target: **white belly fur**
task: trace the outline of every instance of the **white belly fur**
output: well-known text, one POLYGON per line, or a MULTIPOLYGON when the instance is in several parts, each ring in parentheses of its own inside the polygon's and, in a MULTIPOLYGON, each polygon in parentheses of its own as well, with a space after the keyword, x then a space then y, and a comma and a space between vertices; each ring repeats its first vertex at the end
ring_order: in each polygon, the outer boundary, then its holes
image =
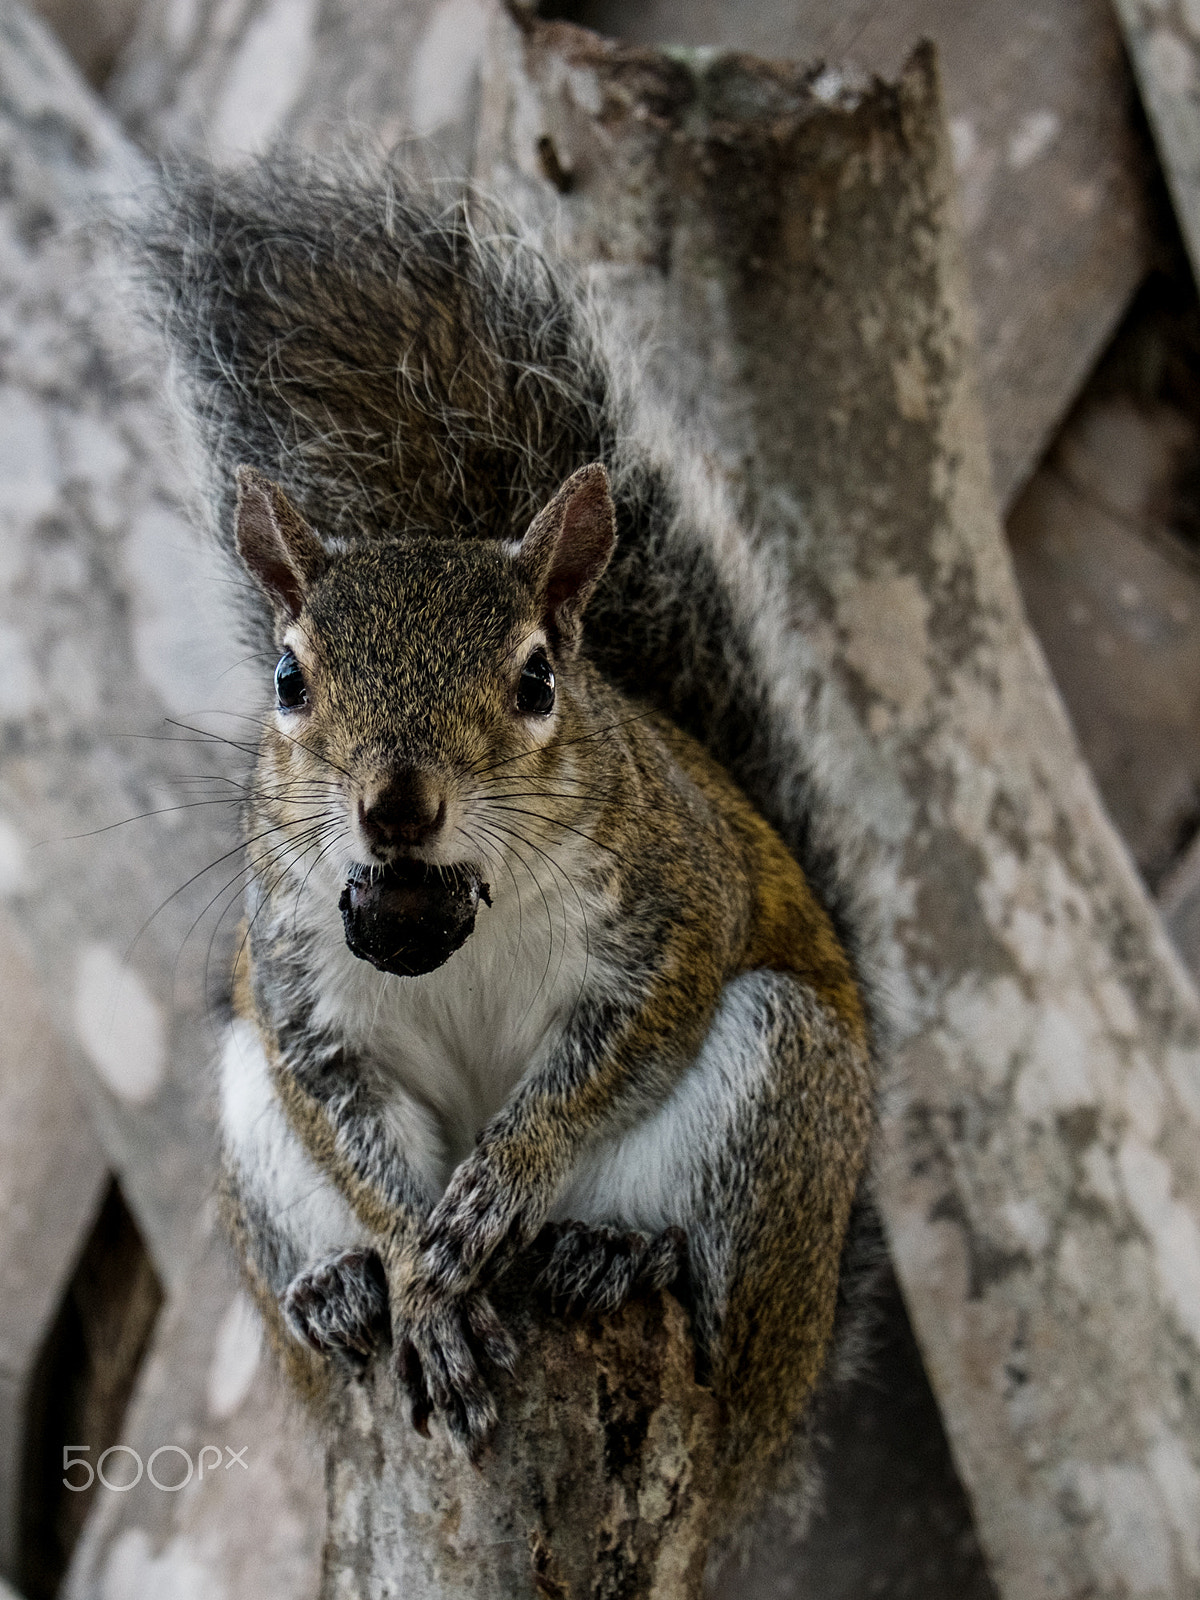
MULTIPOLYGON (((475 934, 440 970, 412 980, 380 973, 348 952, 339 921, 331 920, 320 943, 319 1020, 368 1053, 395 1082, 388 1111, 395 1138, 435 1201, 481 1128, 554 1043, 579 992, 584 973, 597 977, 581 916, 564 914, 569 896, 547 909, 535 894, 532 908, 524 891, 519 913, 514 894, 481 909, 475 934)), ((754 1014, 762 1004, 758 986, 768 974, 749 974, 729 984, 701 1051, 665 1104, 635 1127, 594 1147, 580 1162, 551 1215, 658 1231, 693 1215, 692 1185, 722 1138, 728 1111, 766 1065, 754 1014)), ((222 1062, 222 1115, 227 1147, 276 1215, 285 1214, 316 1256, 361 1240, 362 1230, 342 1196, 323 1178, 291 1130, 271 1083, 262 1047, 250 1023, 236 1023, 222 1062)))
POLYGON ((220 1107, 225 1156, 234 1169, 239 1181, 302 1246, 304 1252, 314 1260, 364 1241, 367 1235, 346 1201, 317 1168, 293 1132, 271 1082, 267 1058, 255 1027, 247 1021, 233 1022, 220 1062, 220 1107))
POLYGON ((757 1082, 772 1069, 759 1024, 767 986, 780 981, 776 973, 750 971, 727 984, 702 1047, 670 1096, 657 1110, 624 1133, 599 1143, 582 1158, 551 1212, 552 1219, 603 1223, 655 1233, 673 1225, 686 1227, 698 1212, 694 1185, 712 1171, 728 1137, 730 1113, 752 1095, 757 1082))
MULTIPOLYGON (((337 910, 321 916, 315 990, 320 997, 314 1019, 381 1067, 386 1082, 394 1084, 396 1132, 409 1118, 414 1103, 432 1117, 442 1141, 438 1193, 454 1168, 473 1147, 476 1134, 504 1103, 523 1076, 542 1061, 557 1039, 586 981, 602 976, 588 942, 589 909, 557 874, 540 873, 540 888, 518 864, 515 881, 493 885, 493 905, 480 904, 474 934, 440 969, 412 979, 381 973, 349 952, 337 910)), ((563 876, 570 874, 570 862, 562 861, 563 876)))

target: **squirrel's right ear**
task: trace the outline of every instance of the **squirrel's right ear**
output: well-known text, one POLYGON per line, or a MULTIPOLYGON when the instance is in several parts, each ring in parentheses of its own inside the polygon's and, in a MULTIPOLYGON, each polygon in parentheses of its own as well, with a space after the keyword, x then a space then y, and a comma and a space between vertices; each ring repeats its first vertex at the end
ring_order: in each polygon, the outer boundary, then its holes
POLYGON ((308 591, 326 567, 329 557, 314 532, 277 484, 257 469, 244 465, 237 469, 236 546, 242 560, 276 610, 289 620, 295 620, 302 608, 308 591))
POLYGON ((578 647, 583 609, 608 564, 616 540, 614 507, 604 466, 595 462, 575 472, 533 521, 521 544, 517 559, 533 582, 545 609, 545 622, 552 639, 568 653, 578 647))

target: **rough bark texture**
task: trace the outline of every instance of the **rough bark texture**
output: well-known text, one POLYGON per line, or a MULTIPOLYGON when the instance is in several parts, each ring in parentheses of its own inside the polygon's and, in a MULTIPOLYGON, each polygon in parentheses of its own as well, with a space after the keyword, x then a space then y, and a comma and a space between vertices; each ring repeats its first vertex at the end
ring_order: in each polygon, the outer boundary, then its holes
MULTIPOLYGON (((1200 1339, 1200 1010, 1102 813, 1022 620, 986 484, 986 449, 964 335, 947 161, 928 66, 865 94, 827 77, 815 96, 797 73, 743 62, 613 52, 566 30, 506 30, 497 42, 481 171, 543 215, 568 183, 562 238, 599 275, 631 330, 655 323, 661 369, 709 433, 763 554, 787 562, 793 581, 795 657, 779 663, 779 692, 802 719, 847 823, 865 836, 862 880, 880 922, 879 957, 902 1021, 884 1186, 895 1254, 960 1461, 1005 1595, 1182 1596, 1195 1590, 1200 1490, 1193 1374, 1200 1339)), ((214 1502, 196 1488, 177 1497, 112 1499, 88 1542, 72 1595, 304 1593, 303 1561, 280 1576, 283 1549, 311 1508, 285 1429, 244 1350, 230 1287, 192 1235, 207 1183, 202 1083, 210 1039, 198 974, 172 974, 188 926, 207 896, 168 912, 116 976, 142 920, 231 837, 200 823, 218 807, 143 823, 134 845, 28 846, 196 796, 176 746, 124 741, 211 704, 208 639, 180 570, 191 541, 158 436, 158 396, 130 381, 81 300, 87 240, 60 238, 131 158, 44 39, 4 6, 0 135, 11 167, 4 192, 1 374, 5 556, 14 565, 4 631, 3 846, 18 866, 10 897, 84 1054, 82 1082, 176 1302, 131 1427, 153 1448, 160 1435, 238 1445, 228 1426, 245 1419, 274 1453, 214 1502)), ((402 1486, 431 1482, 478 1536, 505 1513, 474 1477, 416 1440, 382 1393, 337 1430, 327 1594, 419 1593, 398 1538, 433 1540, 446 1531, 388 1520, 402 1486)), ((304 95, 323 73, 388 88, 388 52, 299 69, 224 6, 209 23, 244 29, 226 58, 236 151, 316 112, 304 95), (255 101, 265 51, 289 88, 270 116, 255 101)), ((552 1498, 477 1567, 482 1593, 554 1593, 594 1548, 594 1531, 554 1520, 552 1498)), ((637 1344, 636 1319, 620 1325, 650 1388, 647 1447, 678 1463, 678 1437, 695 1429, 691 1495, 702 1495, 703 1399, 688 1386, 682 1329, 668 1317, 655 1331, 661 1370, 675 1387, 673 1406, 637 1344)), ((670 1561, 693 1580, 701 1526, 645 1555, 664 1585, 670 1561)), ((604 1348, 568 1371, 582 1418, 600 1406, 604 1348)), ((517 1376, 531 1407, 555 1372, 549 1360, 517 1376)), ((501 1436, 490 1464, 492 1483, 522 1452, 501 1436)), ((521 1446, 549 1484, 564 1460, 521 1446)), ((461 1593, 437 1559, 425 1592, 461 1593)), ((616 1512, 618 1550, 627 1550, 628 1505, 616 1512)), ((663 1506, 638 1507, 661 1533, 663 1506)))
POLYGON ((639 45, 707 46, 746 51, 765 58, 838 65, 845 58, 893 80, 918 39, 934 40, 942 67, 960 197, 964 247, 978 330, 979 369, 995 480, 1000 501, 1007 504, 1036 463, 1145 271, 1150 249, 1141 142, 1118 27, 1106 0, 807 0, 803 5, 758 0, 561 0, 540 9, 639 45))
MULTIPOLYGON (((103 1163, 116 1172, 174 1306, 158 1344, 146 1403, 136 1403, 123 1438, 147 1458, 161 1444, 192 1448, 206 1435, 240 1446, 241 1404, 252 1413, 250 1469, 175 1493, 105 1494, 79 1553, 82 1593, 120 1600, 190 1594, 233 1600, 247 1571, 261 1595, 302 1596, 304 1563, 313 1574, 320 1540, 322 1463, 309 1478, 279 1401, 251 1362, 239 1404, 210 1411, 205 1376, 225 1359, 230 1274, 203 1220, 214 1179, 208 1090, 218 1032, 211 1001, 227 981, 233 919, 217 920, 240 879, 231 781, 242 755, 167 723, 168 716, 241 740, 247 724, 214 711, 254 703, 227 670, 240 653, 222 604, 226 576, 203 558, 187 515, 177 454, 167 442, 161 382, 148 365, 137 371, 95 243, 107 195, 128 190, 140 167, 135 154, 47 33, 17 5, 0 4, 0 725, 0 898, 32 958, 30 973, 4 959, 10 1003, 39 1041, 15 1061, 25 1116, 54 1118, 56 1145, 14 1116, 5 1137, 4 1365, 23 1383, 87 1221, 84 1191, 103 1163), (93 1136, 71 1137, 72 1078, 93 1136), (59 1041, 40 1026, 39 980, 59 1041)), ((3 1396, 18 1424, 24 1391, 3 1396)))
POLYGON ((0 787, 8 906, 52 986, 53 1018, 77 1049, 85 1101, 168 1285, 182 1269, 198 1203, 212 1186, 204 1129, 205 1070, 212 1040, 204 989, 206 941, 186 938, 195 915, 236 869, 209 879, 209 895, 170 897, 190 876, 231 849, 235 811, 228 801, 226 751, 178 744, 165 720, 216 707, 220 674, 237 652, 220 620, 221 577, 197 553, 167 440, 162 401, 149 378, 131 375, 126 330, 113 325, 113 284, 97 274, 96 226, 106 199, 136 182, 136 158, 43 30, 14 5, 0 9, 0 141, 7 175, 0 211, 0 503, 3 549, 0 787), (211 785, 196 782, 200 771, 219 774, 211 785))
POLYGON ((105 94, 122 123, 149 149, 203 145, 220 161, 233 161, 266 148, 275 139, 316 149, 364 140, 375 150, 414 140, 411 157, 425 160, 432 174, 461 173, 470 164, 479 66, 492 0, 220 0, 181 0, 170 8, 146 5, 105 94))
POLYGON ((950 208, 950 168, 930 62, 919 57, 898 88, 813 96, 799 76, 732 59, 692 61, 610 49, 565 28, 508 25, 484 99, 489 176, 547 216, 546 140, 571 183, 556 222, 567 251, 593 263, 616 312, 638 330, 655 320, 674 388, 707 411, 716 453, 765 550, 788 564, 796 627, 792 659, 777 662, 779 687, 823 765, 836 808, 863 839, 862 883, 879 921, 878 957, 897 1014, 897 1051, 881 1185, 896 1263, 1001 1592, 1011 1596, 1188 1595, 1200 1575, 1200 1408, 1192 1380, 1200 1341, 1200 1005, 1080 762, 1063 710, 1021 613, 995 511, 963 317, 962 277, 950 208))
POLYGON ((416 1435, 385 1371, 345 1391, 329 1456, 330 1525, 322 1600, 357 1600, 394 1592, 416 1600, 510 1600, 638 1596, 650 1600, 691 1600, 702 1593, 713 1476, 715 1407, 710 1392, 695 1385, 687 1321, 672 1298, 631 1304, 617 1317, 563 1323, 540 1310, 527 1284, 507 1284, 502 1311, 523 1351, 517 1374, 496 1388, 501 1422, 477 1470, 452 1450, 440 1428, 426 1441, 416 1435))
POLYGON ((1200 11, 1192 0, 1116 0, 1115 7, 1127 42, 1194 271, 1200 276, 1200 115, 1195 97, 1200 83, 1200 11))

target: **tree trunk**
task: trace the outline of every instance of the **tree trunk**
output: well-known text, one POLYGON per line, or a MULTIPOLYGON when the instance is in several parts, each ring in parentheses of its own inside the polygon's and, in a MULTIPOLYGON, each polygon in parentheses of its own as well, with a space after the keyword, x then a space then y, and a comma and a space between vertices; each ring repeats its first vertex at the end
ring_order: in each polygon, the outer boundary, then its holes
POLYGON ((522 1350, 517 1375, 496 1385, 501 1422, 477 1469, 451 1448, 440 1428, 426 1441, 417 1436, 387 1372, 376 1368, 367 1383, 344 1390, 328 1459, 330 1518, 322 1600, 340 1600, 394 1593, 408 1600, 515 1600, 618 1596, 652 1600, 698 1600, 705 1568, 713 1477, 715 1409, 711 1393, 695 1384, 687 1319, 671 1296, 633 1303, 616 1316, 564 1322, 541 1307, 528 1282, 516 1277, 503 1285, 497 1301, 522 1350))
POLYGON ((320 151, 365 138, 373 151, 407 144, 407 160, 434 177, 460 179, 471 161, 479 66, 492 0, 223 0, 183 0, 179 8, 143 5, 137 29, 123 52, 105 96, 128 130, 149 149, 204 148, 219 162, 236 162, 280 142, 320 151))
MULTIPOLYGON (((1200 1338, 1200 1004, 1098 801, 1018 601, 990 490, 950 199, 951 179, 932 59, 919 52, 899 85, 862 88, 732 57, 684 59, 604 47, 592 36, 518 20, 503 26, 485 96, 483 167, 491 182, 554 223, 562 248, 587 264, 643 351, 655 325, 660 379, 704 426, 761 558, 787 572, 792 635, 769 662, 781 716, 819 765, 835 812, 862 841, 860 887, 877 921, 875 955, 896 1020, 880 1189, 896 1263, 999 1587, 1008 1596, 1188 1595, 1200 1574, 1200 1396, 1193 1381, 1200 1338)), ((786 771, 755 798, 786 821, 786 771)))

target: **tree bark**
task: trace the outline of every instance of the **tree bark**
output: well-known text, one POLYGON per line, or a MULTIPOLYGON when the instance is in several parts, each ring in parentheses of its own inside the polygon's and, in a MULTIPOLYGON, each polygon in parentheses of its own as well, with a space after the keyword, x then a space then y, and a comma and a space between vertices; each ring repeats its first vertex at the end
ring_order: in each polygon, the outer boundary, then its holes
POLYGON ((274 142, 320 150, 365 140, 372 151, 405 145, 407 160, 435 178, 461 178, 471 161, 480 61, 492 0, 288 0, 182 0, 170 10, 147 4, 106 90, 106 98, 129 132, 148 149, 205 148, 218 162, 233 163, 264 151, 274 142))
POLYGON ((175 894, 191 875, 226 855, 234 841, 235 806, 218 804, 232 773, 226 748, 180 744, 164 719, 212 709, 239 692, 223 674, 237 653, 221 600, 224 576, 195 548, 158 388, 131 360, 130 330, 115 313, 117 289, 96 241, 106 210, 137 183, 137 157, 42 27, 18 5, 0 5, 0 143, 7 179, 0 205, 0 513, 5 579, 0 597, 0 788, 7 910, 29 945, 74 1058, 86 1104, 167 1284, 183 1270, 197 1210, 211 1187, 204 1080, 210 1052, 205 942, 188 939, 197 912, 234 871, 208 877, 209 895, 175 894))
POLYGON ((1116 0, 1115 6, 1158 146, 1160 157, 1194 274, 1200 277, 1200 116, 1197 112, 1195 94, 1200 75, 1200 16, 1193 5, 1139 5, 1133 0, 1116 0))
MULTIPOLYGON (((90 1221, 82 1190, 107 1167, 117 1174, 170 1299, 165 1328, 120 1438, 147 1461, 158 1446, 249 1445, 248 1466, 162 1494, 144 1478, 135 1492, 100 1494, 68 1587, 83 1600, 142 1600, 153 1592, 302 1600, 304 1567, 316 1569, 323 1484, 305 1457, 314 1451, 242 1351, 245 1391, 228 1398, 230 1270, 214 1242, 211 1070, 219 1033, 212 1000, 228 982, 234 918, 219 919, 239 881, 236 780, 245 758, 220 738, 245 742, 244 714, 256 704, 224 602, 228 574, 203 552, 188 519, 184 478, 163 410, 160 350, 149 353, 114 309, 119 291, 97 242, 114 196, 127 196, 142 168, 135 152, 43 27, 10 0, 0 0, 0 721, 0 913, 31 955, 28 972, 6 957, 2 979, 41 1050, 6 1031, 28 1106, 55 1121, 57 1152, 17 1120, 8 1127, 0 1211, 5 1268, 3 1334, 19 1333, 30 1345, 0 1351, 0 1445, 11 1449, 26 1424, 29 1374, 90 1221), (70 1130, 73 1079, 99 1150, 70 1130), (59 1036, 45 1032, 37 987, 59 1036)), ((7 1521, 17 1488, 0 1462, 0 1517, 7 1521)))
POLYGON ((330 1518, 322 1600, 347 1600, 395 1592, 416 1600, 525 1600, 529 1597, 637 1596, 649 1600, 698 1600, 705 1568, 712 1503, 715 1409, 712 1394, 694 1382, 690 1334, 683 1311, 670 1296, 630 1304, 617 1316, 569 1321, 547 1314, 526 1280, 505 1282, 497 1301, 522 1350, 517 1375, 496 1385, 501 1422, 477 1469, 451 1448, 440 1428, 424 1441, 415 1434, 389 1375, 377 1366, 366 1383, 343 1390, 328 1459, 330 1518))
MULTIPOLYGON (((899 84, 863 89, 733 57, 687 59, 605 47, 592 36, 524 20, 505 24, 485 91, 484 166, 490 181, 553 225, 563 249, 587 265, 643 352, 655 326, 659 379, 702 425, 761 559, 787 573, 792 635, 770 666, 799 747, 816 755, 845 834, 861 838, 860 887, 877 920, 875 954, 896 1020, 880 1189, 897 1267, 999 1587, 1008 1596, 1187 1595, 1200 1577, 1200 1402, 1193 1379, 1200 1342, 1200 1004, 1099 802, 1019 604, 991 495, 951 200, 951 176, 932 60, 920 52, 899 84)), ((756 798, 775 815, 786 799, 761 783, 756 798)))
POLYGON ((632 44, 721 47, 772 60, 839 64, 845 57, 889 80, 896 78, 918 39, 931 38, 938 48, 962 204, 963 242, 979 331, 978 360, 993 470, 1001 505, 1011 502, 1042 456, 1152 263, 1153 232, 1142 140, 1116 18, 1106 0, 893 0, 808 0, 801 5, 779 0, 575 0, 571 6, 540 7, 632 44))

